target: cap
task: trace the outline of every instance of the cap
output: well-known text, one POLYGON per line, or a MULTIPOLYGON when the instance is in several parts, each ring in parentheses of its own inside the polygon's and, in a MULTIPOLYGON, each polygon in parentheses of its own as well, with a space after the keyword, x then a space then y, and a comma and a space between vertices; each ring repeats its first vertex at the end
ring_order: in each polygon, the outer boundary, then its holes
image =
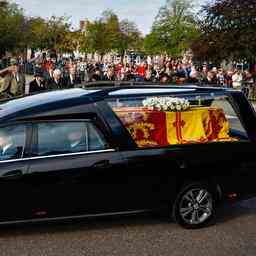
POLYGON ((10 64, 11 66, 16 65, 18 65, 18 63, 17 59, 13 58, 10 59, 10 64))
POLYGON ((35 77, 43 77, 43 73, 42 70, 36 70, 34 76, 35 77))

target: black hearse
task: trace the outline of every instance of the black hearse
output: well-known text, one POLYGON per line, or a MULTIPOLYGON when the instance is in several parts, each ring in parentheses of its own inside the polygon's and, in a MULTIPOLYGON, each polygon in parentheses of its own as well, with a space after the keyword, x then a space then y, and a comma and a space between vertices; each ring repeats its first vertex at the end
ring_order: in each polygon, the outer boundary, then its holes
POLYGON ((216 211, 217 203, 226 199, 237 199, 251 196, 256 192, 255 179, 256 162, 255 158, 256 118, 253 108, 242 93, 226 89, 206 88, 191 86, 119 86, 115 87, 99 89, 74 89, 44 93, 8 101, 0 105, 0 180, 1 202, 0 220, 3 224, 65 219, 164 210, 182 226, 188 228, 203 227, 211 221, 216 211))

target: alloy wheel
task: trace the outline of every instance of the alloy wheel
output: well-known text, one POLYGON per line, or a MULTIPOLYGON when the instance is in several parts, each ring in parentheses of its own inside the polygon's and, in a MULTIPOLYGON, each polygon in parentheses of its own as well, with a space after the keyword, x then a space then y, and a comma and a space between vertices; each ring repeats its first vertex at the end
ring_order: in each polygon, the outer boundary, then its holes
POLYGON ((191 189, 186 192, 182 197, 179 204, 179 213, 182 219, 186 224, 193 225, 199 225, 203 223, 210 218, 213 212, 213 200, 211 194, 205 189, 200 188, 196 189, 191 189))

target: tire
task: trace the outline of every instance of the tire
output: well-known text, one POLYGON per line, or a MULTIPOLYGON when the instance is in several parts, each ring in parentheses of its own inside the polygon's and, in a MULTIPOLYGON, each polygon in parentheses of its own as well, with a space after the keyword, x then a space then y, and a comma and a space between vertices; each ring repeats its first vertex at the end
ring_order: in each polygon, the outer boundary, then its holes
POLYGON ((209 225, 213 219, 215 215, 216 211, 215 197, 213 191, 209 185, 204 183, 190 183, 182 188, 175 201, 173 209, 173 217, 176 222, 181 226, 188 229, 195 229, 204 227, 209 225))

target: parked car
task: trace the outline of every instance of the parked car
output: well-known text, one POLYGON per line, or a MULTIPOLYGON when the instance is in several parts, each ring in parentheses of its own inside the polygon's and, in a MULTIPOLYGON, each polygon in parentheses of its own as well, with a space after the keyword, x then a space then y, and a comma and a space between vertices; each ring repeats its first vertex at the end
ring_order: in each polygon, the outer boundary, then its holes
POLYGON ((256 162, 255 158, 256 116, 253 108, 241 92, 223 89, 188 86, 178 87, 177 86, 119 86, 110 88, 76 89, 42 93, 37 95, 11 100, 0 105, 0 181, 1 203, 0 220, 2 224, 35 222, 120 214, 138 213, 150 211, 165 211, 170 219, 174 220, 185 228, 198 228, 209 224, 216 212, 218 203, 252 196, 256 193, 255 178, 256 162), (179 107, 180 102, 186 105, 179 107))

